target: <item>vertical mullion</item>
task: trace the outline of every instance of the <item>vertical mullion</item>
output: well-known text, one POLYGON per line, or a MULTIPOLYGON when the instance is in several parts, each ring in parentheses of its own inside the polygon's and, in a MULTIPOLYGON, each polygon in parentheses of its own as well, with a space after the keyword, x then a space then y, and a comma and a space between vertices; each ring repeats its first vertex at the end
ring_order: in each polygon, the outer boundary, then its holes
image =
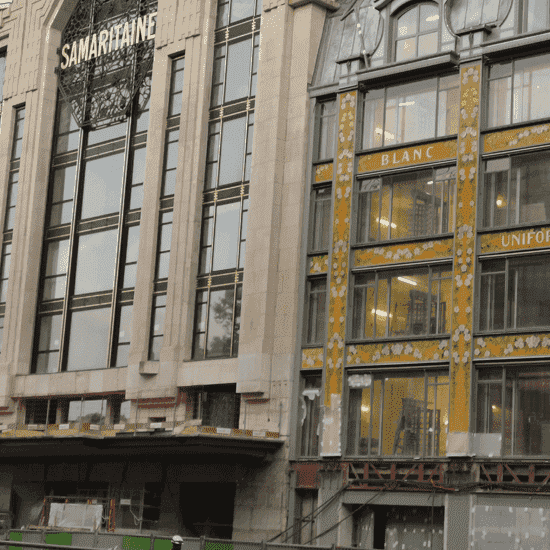
POLYGON ((392 279, 391 275, 388 279, 388 288, 386 300, 386 313, 387 311, 386 320, 386 327, 385 336, 388 337, 390 333, 390 316, 392 288, 392 279))
MULTIPOLYGON (((521 173, 521 168, 518 167, 516 173, 516 218, 515 223, 518 224, 520 223, 520 207, 521 189, 522 181, 520 177, 521 173)), ((511 167, 509 171, 511 173, 511 167)), ((509 175, 509 179, 511 179, 510 177, 509 175)))
MULTIPOLYGON (((69 318, 69 310, 70 294, 75 280, 77 250, 75 246, 77 221, 81 204, 81 199, 83 183, 83 176, 85 131, 81 127, 79 131, 79 142, 75 172, 76 172, 74 185, 72 218, 71 221, 69 237, 69 246, 66 279, 65 294, 63 304, 58 364, 58 372, 65 369, 65 357, 68 351, 70 325, 69 318)), ((45 246, 45 253, 47 254, 47 246, 45 246)))
POLYGON ((378 296, 379 280, 379 276, 378 272, 375 273, 374 290, 374 299, 373 304, 374 308, 373 321, 373 333, 370 338, 374 338, 376 337, 377 325, 377 317, 376 313, 378 296))
POLYGON ((378 456, 382 455, 382 442, 384 441, 383 432, 384 425, 383 422, 385 402, 385 380, 384 376, 381 376, 381 387, 380 406, 379 423, 378 421, 379 427, 379 431, 378 456))
POLYGON ((205 317, 204 338, 204 342, 203 359, 205 359, 207 355, 208 334, 209 322, 209 317, 210 311, 209 309, 210 305, 211 291, 211 287, 209 284, 207 288, 206 312, 205 317))
POLYGON ((114 328, 116 317, 118 291, 120 284, 120 273, 122 258, 123 238, 125 241, 124 230, 126 193, 128 182, 128 175, 130 150, 132 135, 132 117, 129 117, 127 121, 124 164, 122 178, 123 178, 119 210, 118 223, 117 250, 111 302, 111 309, 109 339, 107 349, 107 368, 109 368, 113 359, 114 333, 114 328))
MULTIPOLYGON (((435 119, 434 136, 440 137, 438 132, 439 128, 439 106, 440 84, 440 77, 437 77, 436 91, 435 112, 435 119)), ((442 33, 438 33, 439 37, 442 33)), ((420 24, 420 20, 419 18, 419 22, 420 24)), ((439 48, 438 51, 440 51, 439 48)))
POLYGON ((373 400, 374 386, 372 376, 371 378, 371 384, 369 404, 370 408, 370 418, 368 434, 367 445, 367 456, 371 456, 371 452, 372 446, 371 444, 372 440, 372 429, 373 407, 373 400))
POLYGON ((507 375, 506 368, 502 368, 501 389, 501 408, 502 412, 501 417, 501 430, 502 446, 502 450, 504 449, 505 441, 505 428, 504 413, 505 409, 506 387, 506 383, 507 375))
POLYGON ((230 350, 230 357, 233 357, 233 353, 235 334, 235 318, 236 310, 237 294, 237 290, 238 284, 236 281, 233 285, 233 290, 234 294, 233 298, 232 317, 231 333, 230 350))
MULTIPOLYGON (((431 307, 432 295, 433 271, 430 266, 428 269, 428 293, 427 310, 425 314, 425 318, 426 328, 425 334, 428 335, 430 334, 431 307)), ((437 302, 436 305, 437 308, 437 302)))
MULTIPOLYGON (((510 276, 510 267, 508 259, 506 259, 504 265, 504 329, 510 328, 508 325, 508 287, 510 276)), ((493 292, 496 288, 496 280, 493 274, 493 283, 494 287, 493 292)))
MULTIPOLYGON (((391 228, 393 209, 393 196, 394 188, 393 179, 392 177, 391 181, 389 197, 388 221, 387 236, 387 240, 391 239, 391 228)), ((381 224, 381 217, 379 218, 380 222, 381 224)))

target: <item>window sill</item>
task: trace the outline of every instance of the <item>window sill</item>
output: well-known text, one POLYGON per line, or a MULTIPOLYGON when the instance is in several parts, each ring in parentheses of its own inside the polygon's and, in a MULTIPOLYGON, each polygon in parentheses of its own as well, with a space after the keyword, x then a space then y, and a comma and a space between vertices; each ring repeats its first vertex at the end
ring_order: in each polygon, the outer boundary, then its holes
MULTIPOLYGON (((391 343, 398 342, 405 340, 408 342, 411 341, 434 340, 439 340, 450 339, 450 333, 443 333, 445 334, 421 335, 403 335, 392 337, 386 337, 366 340, 364 339, 356 339, 346 340, 345 345, 349 346, 377 344, 391 343)), ((446 358, 442 361, 448 362, 450 358, 446 358)))
MULTIPOLYGON (((549 116, 544 118, 534 119, 502 125, 491 127, 487 127, 481 130, 481 133, 484 137, 488 135, 505 131, 546 124, 550 124, 550 120, 549 116)), ((510 153, 510 149, 499 151, 495 153, 490 153, 491 156, 502 156, 510 153)), ((546 143, 535 145, 537 149, 549 145, 546 143)), ((484 153, 481 154, 485 157, 484 153)))
POLYGON ((421 78, 426 79, 430 77, 426 74, 428 69, 434 73, 441 72, 447 69, 458 69, 459 57, 456 52, 451 51, 431 56, 421 57, 411 61, 392 63, 385 66, 361 71, 357 73, 360 89, 368 87, 381 87, 389 83, 403 80, 413 78, 417 75, 421 78))
POLYGON ((449 238, 453 238, 454 234, 451 232, 438 234, 427 236, 419 236, 396 239, 390 239, 382 241, 359 243, 351 245, 351 250, 357 250, 377 248, 382 248, 395 245, 414 243, 416 242, 421 243, 436 240, 441 240, 449 238))
POLYGON ((491 61, 501 59, 510 60, 513 52, 513 57, 517 57, 523 54, 535 55, 547 51, 550 44, 550 31, 543 31, 541 32, 533 33, 526 35, 511 37, 502 41, 501 40, 488 42, 481 45, 482 50, 482 54, 488 56, 491 61))
POLYGON ((545 333, 550 332, 550 325, 545 327, 526 327, 511 329, 504 329, 496 331, 487 331, 473 330, 473 338, 480 337, 504 337, 508 335, 529 335, 537 333, 545 333))

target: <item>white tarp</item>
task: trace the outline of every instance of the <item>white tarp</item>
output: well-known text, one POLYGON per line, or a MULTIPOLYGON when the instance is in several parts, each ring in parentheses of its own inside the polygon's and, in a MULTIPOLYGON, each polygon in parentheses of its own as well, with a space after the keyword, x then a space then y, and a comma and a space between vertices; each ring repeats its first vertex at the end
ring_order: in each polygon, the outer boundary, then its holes
POLYGON ((101 524, 103 506, 95 504, 80 504, 58 503, 52 503, 50 509, 49 522, 49 526, 53 526, 67 528, 85 528, 93 531, 99 528, 101 524))

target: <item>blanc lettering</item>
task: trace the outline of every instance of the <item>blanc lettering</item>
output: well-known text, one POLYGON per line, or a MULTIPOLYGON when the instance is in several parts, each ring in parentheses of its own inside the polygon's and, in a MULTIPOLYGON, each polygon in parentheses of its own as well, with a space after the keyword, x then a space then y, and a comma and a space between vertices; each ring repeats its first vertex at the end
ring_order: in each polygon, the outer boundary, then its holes
MULTIPOLYGON (((381 159, 381 165, 386 166, 390 164, 393 165, 398 165, 403 163, 419 161, 423 161, 423 149, 417 148, 412 151, 412 160, 409 150, 406 150, 402 152, 397 151, 392 153, 382 154, 381 159)), ((432 152, 433 146, 430 146, 425 149, 425 159, 432 159, 432 152)))
POLYGON ((75 41, 71 44, 64 44, 62 51, 63 60, 61 64, 62 70, 85 61, 104 55, 125 47, 132 46, 140 42, 155 39, 156 21, 157 11, 121 25, 115 25, 108 30, 102 30, 99 34, 99 39, 96 33, 78 41, 75 41))

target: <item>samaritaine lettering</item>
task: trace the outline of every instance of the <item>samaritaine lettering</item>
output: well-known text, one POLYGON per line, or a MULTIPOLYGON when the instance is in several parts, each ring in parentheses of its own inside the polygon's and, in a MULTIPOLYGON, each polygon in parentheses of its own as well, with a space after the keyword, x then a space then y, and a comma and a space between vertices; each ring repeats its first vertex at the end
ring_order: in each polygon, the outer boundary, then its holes
POLYGON ((131 22, 131 26, 127 21, 124 25, 115 25, 108 30, 104 30, 100 31, 99 36, 95 33, 91 36, 75 41, 71 44, 64 44, 62 51, 63 60, 61 64, 62 70, 85 61, 86 61, 125 47, 132 46, 142 41, 154 39, 155 37, 157 12, 139 17, 131 22))

